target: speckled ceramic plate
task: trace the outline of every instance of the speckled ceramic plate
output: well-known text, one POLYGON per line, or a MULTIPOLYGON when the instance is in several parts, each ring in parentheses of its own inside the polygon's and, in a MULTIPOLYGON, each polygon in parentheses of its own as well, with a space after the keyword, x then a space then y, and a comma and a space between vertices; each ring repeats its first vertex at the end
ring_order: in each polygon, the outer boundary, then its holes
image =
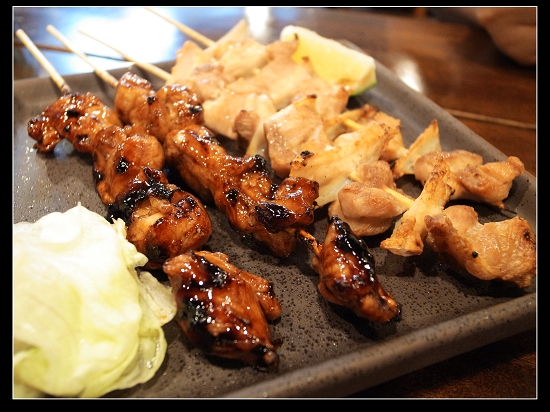
MULTIPOLYGON (((310 265, 311 255, 301 246, 289 259, 278 259, 250 244, 230 228, 225 217, 216 210, 210 209, 214 232, 207 246, 212 250, 226 252, 237 266, 271 280, 282 304, 283 314, 279 321, 271 326, 273 338, 282 340, 279 370, 265 373, 239 363, 207 357, 189 343, 174 321, 165 326, 168 349, 164 364, 152 380, 136 387, 111 393, 107 397, 189 398, 236 397, 341 397, 484 345, 536 327, 536 283, 523 292, 498 283, 480 281, 466 274, 455 272, 442 265, 434 254, 425 249, 421 256, 410 258, 395 256, 379 248, 379 242, 390 234, 366 239, 376 259, 377 275, 384 286, 403 306, 403 319, 393 325, 373 325, 325 301, 317 291, 318 278, 310 265)), ((14 157, 13 212, 14 222, 34 221, 50 212, 67 210, 79 203, 105 216, 106 209, 94 189, 91 159, 59 145, 54 155, 37 154, 26 130, 27 122, 60 96, 59 90, 49 78, 16 81, 14 87, 14 157)), ((483 155, 485 161, 503 160, 504 155, 433 103, 404 84, 385 68, 378 63, 378 86, 352 101, 351 105, 370 103, 400 120, 406 147, 436 118, 439 123, 443 150, 463 148, 483 155)), ((515 180, 506 207, 527 219, 536 229, 536 180, 527 172, 515 180)), ((110 105, 115 92, 92 73, 65 77, 73 91, 93 92, 110 105)), ((511 218, 480 205, 474 205, 483 221, 511 218)), ((326 211, 321 210, 312 231, 321 240, 326 223, 326 211)), ((415 196, 421 190, 413 180, 403 180, 402 187, 415 196)), ((138 69, 131 68, 160 87, 160 83, 138 69)), ((125 70, 111 72, 118 78, 125 70)))

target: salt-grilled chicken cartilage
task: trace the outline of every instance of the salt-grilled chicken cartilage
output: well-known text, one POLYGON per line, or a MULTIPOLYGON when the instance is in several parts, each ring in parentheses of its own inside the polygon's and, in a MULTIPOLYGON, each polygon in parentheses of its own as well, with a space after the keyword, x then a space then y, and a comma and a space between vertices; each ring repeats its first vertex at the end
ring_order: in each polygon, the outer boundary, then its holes
POLYGON ((176 320, 190 341, 206 353, 222 358, 237 359, 260 369, 272 370, 278 367, 279 359, 276 346, 272 341, 268 322, 279 318, 281 313, 280 301, 275 297, 272 282, 243 270, 231 264, 226 254, 203 251, 191 252, 166 260, 163 269, 170 281, 177 306, 176 320))
POLYGON ((384 124, 387 128, 392 137, 389 141, 387 146, 381 154, 379 159, 391 162, 403 156, 409 151, 405 148, 401 131, 401 123, 400 119, 395 118, 373 106, 368 103, 359 108, 350 110, 345 110, 330 118, 324 120, 324 127, 326 134, 330 140, 335 140, 340 134, 347 133, 358 130, 373 122, 384 124))
POLYGON ((435 215, 441 213, 452 195, 452 187, 447 183, 450 173, 449 165, 440 157, 434 167, 419 196, 414 200, 410 206, 397 221, 390 237, 382 241, 380 246, 394 254, 406 257, 409 256, 420 255, 424 247, 424 242, 427 232, 424 218, 428 215, 435 215))
POLYGON ((131 72, 127 72, 120 79, 117 86, 114 105, 116 113, 124 123, 140 125, 144 127, 146 131, 156 137, 163 142, 167 133, 173 130, 180 129, 190 124, 202 123, 203 117, 203 109, 197 95, 187 86, 176 84, 162 87, 156 92, 150 82, 131 72))
POLYGON ((445 209, 441 214, 426 216, 425 221, 428 232, 426 242, 432 249, 439 253, 443 261, 456 268, 461 269, 480 279, 486 280, 499 279, 503 281, 512 282, 521 288, 529 287, 536 274, 536 241, 534 232, 526 220, 518 216, 511 219, 495 222, 480 223, 476 212, 471 206, 454 205, 445 209))
POLYGON ((83 94, 75 92, 63 96, 44 109, 42 113, 29 121, 27 129, 29 136, 36 141, 33 147, 44 153, 52 152, 57 144, 63 139, 67 139, 78 152, 93 153, 93 141, 97 133, 104 128, 112 126, 122 126, 121 122, 114 111, 103 103, 98 97, 90 93, 83 94))
POLYGON ((182 130, 169 133, 164 143, 167 165, 174 168, 189 186, 204 202, 213 203, 225 214, 234 229, 245 234, 250 234, 260 243, 267 247, 277 256, 288 256, 295 248, 295 230, 313 223, 319 184, 311 180, 303 178, 288 178, 277 184, 270 178, 265 159, 259 156, 249 157, 230 156, 215 137, 214 133, 207 128, 199 125, 191 125, 182 130))
POLYGON ((366 163, 378 160, 392 136, 388 131, 388 127, 383 124, 372 122, 356 131, 342 134, 335 139, 333 147, 314 153, 305 150, 291 162, 290 177, 304 177, 318 182, 320 187, 317 202, 321 207, 337 199, 338 193, 346 184, 351 182, 350 174, 354 172, 360 164, 366 163))
POLYGON ((405 175, 410 175, 414 174, 414 165, 419 157, 426 153, 435 152, 440 152, 442 149, 440 143, 439 126, 437 120, 433 120, 430 124, 416 139, 402 155, 395 162, 392 167, 394 177, 395 181, 405 175))
POLYGON ((159 269, 166 259, 193 250, 201 248, 208 240, 212 232, 211 222, 208 213, 198 198, 170 183, 163 171, 143 167, 143 173, 139 179, 135 179, 127 186, 127 190, 117 196, 115 200, 109 207, 108 218, 112 220, 119 218, 125 221, 127 228, 127 239, 136 246, 137 250, 146 255, 149 260, 145 267, 149 269, 159 269))
POLYGON ((348 224, 340 219, 336 214, 329 218, 324 242, 319 242, 310 234, 303 230, 298 232, 298 236, 313 254, 312 265, 320 277, 318 288, 323 297, 332 303, 349 308, 358 316, 373 322, 384 323, 399 320, 401 313, 401 307, 395 300, 383 287, 377 278, 374 258, 365 242, 353 232, 348 224))
POLYGON ((501 209, 505 207, 503 200, 508 197, 514 179, 525 171, 524 165, 519 158, 510 155, 505 161, 490 162, 483 164, 482 156, 465 150, 457 149, 452 151, 430 152, 419 157, 415 163, 414 168, 415 178, 421 182, 425 181, 438 158, 443 156, 450 168, 451 172, 448 182, 453 189, 451 200, 458 199, 467 199, 479 202, 485 202, 501 209))

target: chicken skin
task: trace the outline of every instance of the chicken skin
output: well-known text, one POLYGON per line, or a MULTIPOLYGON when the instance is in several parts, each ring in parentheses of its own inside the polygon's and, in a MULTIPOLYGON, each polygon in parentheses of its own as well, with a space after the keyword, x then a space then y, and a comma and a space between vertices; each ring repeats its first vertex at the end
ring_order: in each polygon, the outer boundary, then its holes
POLYGON ((398 319, 401 312, 400 306, 390 294, 383 288, 376 275, 374 257, 369 250, 365 242, 353 232, 348 224, 340 219, 336 214, 329 219, 324 242, 319 242, 311 235, 303 230, 299 231, 298 236, 314 255, 312 265, 320 277, 318 288, 322 296, 330 302, 350 309, 358 316, 373 322, 379 322, 383 323, 398 319))
POLYGON ((278 367, 279 357, 276 351, 276 345, 272 342, 268 322, 280 318, 281 308, 279 301, 275 296, 272 283, 265 279, 238 268, 231 263, 227 255, 205 251, 193 251, 167 260, 163 267, 164 272, 168 275, 177 304, 176 320, 190 341, 206 353, 223 358, 237 359, 260 369, 272 370, 278 367))
POLYGON ((532 279, 536 273, 536 242, 535 235, 528 222, 519 216, 499 222, 480 223, 476 212, 471 206, 455 205, 447 208, 440 214, 424 217, 428 233, 426 237, 426 242, 430 247, 441 255, 442 260, 457 268, 465 270, 477 278, 485 280, 500 279, 507 282, 512 282, 522 289, 531 285, 532 279))
POLYGON ((295 230, 313 223, 319 184, 306 178, 286 178, 278 185, 271 179, 264 159, 260 156, 242 157, 228 155, 225 149, 215 138, 213 132, 203 126, 192 125, 184 129, 168 134, 164 145, 167 164, 177 170, 182 178, 205 203, 214 203, 225 214, 234 229, 245 234, 250 234, 261 244, 268 247, 275 255, 285 257, 290 255, 296 246, 295 230))

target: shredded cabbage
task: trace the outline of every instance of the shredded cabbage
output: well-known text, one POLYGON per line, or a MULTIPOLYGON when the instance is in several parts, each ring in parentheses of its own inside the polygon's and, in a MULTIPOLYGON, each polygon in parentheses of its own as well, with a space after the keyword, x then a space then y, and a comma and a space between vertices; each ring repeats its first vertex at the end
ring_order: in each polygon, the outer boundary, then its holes
POLYGON ((172 308, 162 311, 163 319, 159 318, 159 308, 150 306, 152 291, 156 288, 168 294, 165 287, 157 281, 158 287, 147 277, 147 288, 140 280, 136 268, 144 265, 148 259, 126 240, 126 228, 120 219, 112 225, 103 217, 79 205, 63 213, 53 212, 33 223, 23 222, 13 225, 13 363, 14 397, 33 397, 49 395, 61 397, 99 397, 113 390, 128 388, 148 380, 156 373, 164 359, 167 345, 162 327, 176 313, 172 308))

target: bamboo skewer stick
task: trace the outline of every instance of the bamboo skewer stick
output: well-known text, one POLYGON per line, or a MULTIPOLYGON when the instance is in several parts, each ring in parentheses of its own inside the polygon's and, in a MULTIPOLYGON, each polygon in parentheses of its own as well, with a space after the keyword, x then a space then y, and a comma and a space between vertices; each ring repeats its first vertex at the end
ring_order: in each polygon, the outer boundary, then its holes
POLYGON ((48 25, 47 30, 65 45, 71 51, 76 54, 89 64, 94 70, 97 75, 104 81, 111 86, 116 88, 118 84, 118 80, 116 78, 106 71, 101 69, 92 62, 88 57, 88 56, 81 51, 71 42, 66 38, 56 29, 52 25, 48 25))
MULTIPOLYGON (((71 50, 64 46, 54 46, 47 44, 40 43, 34 42, 35 46, 40 50, 45 50, 58 52, 69 53, 73 53, 71 50)), ((99 54, 89 53, 86 55, 89 57, 95 57, 99 58, 112 60, 117 61, 125 61, 125 59, 121 57, 103 55, 99 54)), ((18 39, 14 39, 14 47, 20 47, 25 45, 18 39)))
POLYGON ((454 116, 458 118, 480 121, 490 123, 531 130, 536 130, 536 124, 521 122, 513 120, 494 117, 473 113, 467 112, 451 109, 444 109, 449 113, 454 116))
POLYGON ((57 86, 58 86, 62 93, 67 94, 71 93, 71 89, 65 81, 53 66, 46 58, 22 29, 17 29, 16 34, 23 43, 31 53, 48 73, 57 86))
POLYGON ((123 56, 126 60, 131 62, 135 64, 139 67, 149 72, 166 81, 170 77, 170 73, 167 72, 152 64, 139 61, 131 57, 122 51, 107 43, 84 31, 84 30, 80 29, 79 31, 91 38, 101 43, 115 51, 123 56))
POLYGON ((162 15, 150 7, 144 5, 144 8, 162 18, 175 26, 182 32, 193 39, 199 42, 208 47, 214 44, 215 42, 189 27, 167 16, 162 15))

